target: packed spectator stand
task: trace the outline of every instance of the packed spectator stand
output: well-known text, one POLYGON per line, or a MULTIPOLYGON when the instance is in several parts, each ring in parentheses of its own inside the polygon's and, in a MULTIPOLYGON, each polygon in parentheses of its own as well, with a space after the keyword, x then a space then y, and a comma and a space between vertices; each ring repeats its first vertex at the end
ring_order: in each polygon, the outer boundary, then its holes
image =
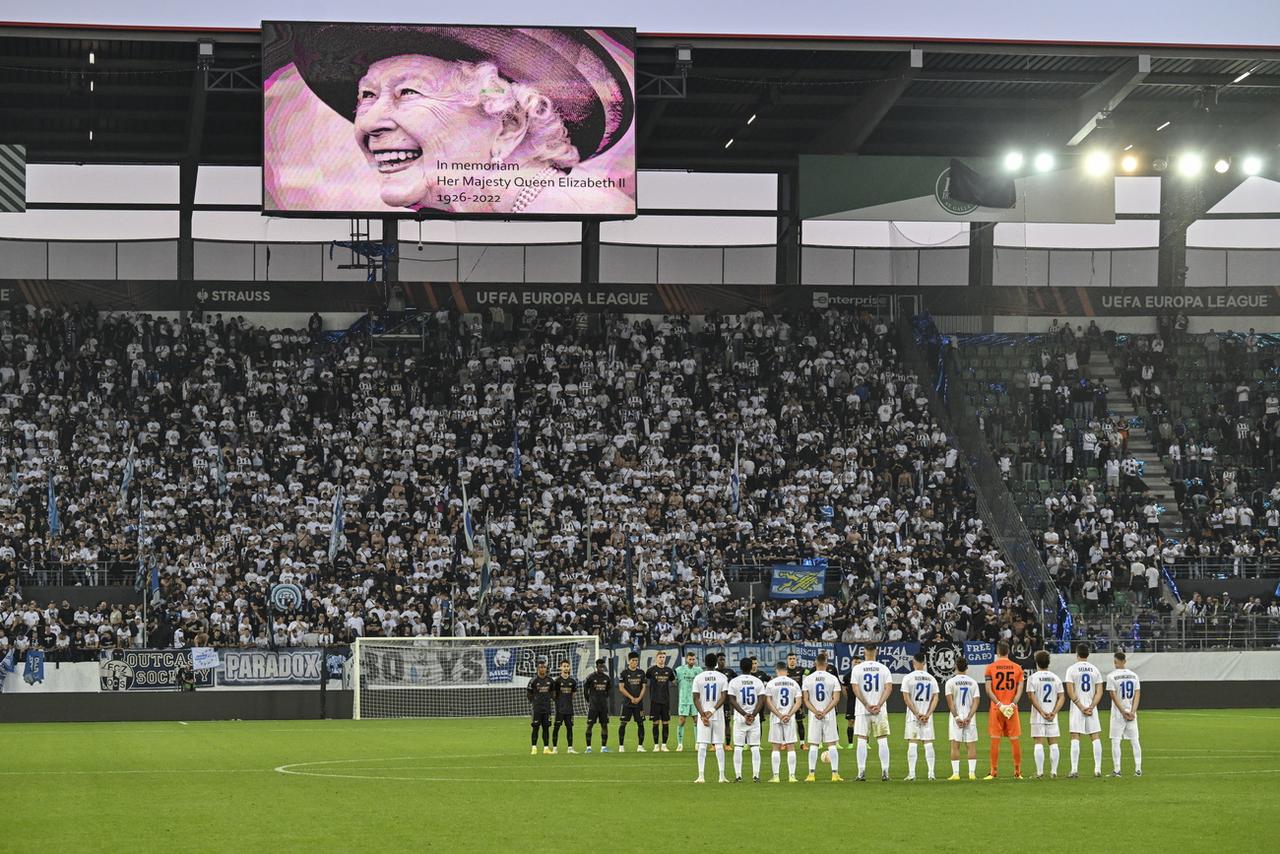
POLYGON ((1258 616, 1280 617, 1280 604, 1270 595, 1234 597, 1213 587, 1213 580, 1280 577, 1280 453, 1280 382, 1271 335, 1223 333, 1187 334, 1185 318, 1169 318, 1155 335, 1120 334, 1054 322, 1046 335, 974 337, 959 348, 964 392, 983 430, 1000 471, 1034 534, 1040 537, 1043 558, 1081 623, 1103 614, 1124 614, 1139 635, 1166 616, 1221 620, 1224 636, 1258 616))
POLYGON ((872 316, 837 313, 648 318, 543 312, 427 315, 413 343, 371 332, 325 333, 318 315, 307 330, 264 329, 242 318, 103 315, 87 309, 14 311, 0 333, 0 570, 7 594, 0 604, 0 650, 40 645, 55 655, 85 656, 109 646, 284 646, 342 643, 359 636, 596 634, 611 643, 855 640, 874 635, 905 640, 1018 638, 1038 644, 1039 626, 979 515, 948 436, 929 414, 927 389, 901 366, 891 328, 872 316), (766 577, 769 564, 827 557, 834 575, 823 598, 778 603, 742 579, 766 577), (22 588, 44 583, 135 585, 138 604, 38 603, 23 599, 22 588), (282 582, 303 588, 303 606, 273 614, 269 591, 282 582))

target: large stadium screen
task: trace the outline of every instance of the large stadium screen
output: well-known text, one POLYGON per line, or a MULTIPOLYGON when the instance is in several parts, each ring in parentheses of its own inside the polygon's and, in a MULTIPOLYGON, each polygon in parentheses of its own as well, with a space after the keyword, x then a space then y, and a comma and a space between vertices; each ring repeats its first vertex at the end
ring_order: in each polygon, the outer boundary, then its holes
POLYGON ((263 22, 263 213, 267 215, 415 215, 457 218, 628 218, 636 215, 635 152, 635 30, 623 28, 520 27, 293 22, 263 22))

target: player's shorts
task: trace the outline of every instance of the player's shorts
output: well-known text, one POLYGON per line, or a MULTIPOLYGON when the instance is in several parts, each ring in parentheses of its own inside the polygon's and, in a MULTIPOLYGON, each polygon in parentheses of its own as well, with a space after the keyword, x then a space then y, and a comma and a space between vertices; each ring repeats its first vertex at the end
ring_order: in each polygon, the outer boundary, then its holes
POLYGON ((809 728, 807 742, 815 744, 836 744, 839 740, 837 729, 837 719, 834 711, 827 714, 824 718, 819 720, 810 713, 809 720, 809 728))
POLYGON ((643 707, 639 705, 624 704, 620 716, 620 721, 625 722, 632 720, 640 724, 645 723, 645 717, 643 707))
POLYGON ((783 725, 776 717, 770 716, 769 741, 774 745, 793 744, 798 741, 797 732, 797 718, 793 717, 783 725))
POLYGON ((927 722, 921 723, 915 716, 908 713, 904 730, 904 736, 906 740, 911 740, 933 742, 935 739, 932 714, 927 718, 927 722))
POLYGON ((1056 739, 1060 737, 1059 715, 1055 715, 1051 721, 1045 720, 1043 716, 1038 713, 1033 712, 1031 716, 1031 738, 1047 738, 1056 739))
POLYGON ((716 714, 712 714, 710 723, 705 723, 701 715, 696 716, 696 744, 722 744, 725 740, 725 724, 723 716, 716 714))
POLYGON ((588 707, 586 719, 588 727, 594 723, 608 724, 610 719, 608 706, 596 707, 588 707))
POLYGON ((1134 740, 1139 739, 1138 723, 1136 717, 1131 721, 1126 720, 1118 711, 1113 710, 1110 714, 1110 739, 1126 738, 1134 740))
POLYGON ((690 700, 681 700, 678 705, 678 715, 686 717, 697 715, 697 710, 691 698, 690 700))
POLYGON ((736 746, 759 746, 761 742, 761 724, 759 716, 751 725, 746 724, 745 719, 735 717, 732 732, 732 743, 736 746))
POLYGON ((1091 716, 1085 716, 1073 703, 1069 715, 1069 733, 1074 734, 1088 735, 1101 734, 1101 715, 1096 708, 1091 716))
POLYGON ((540 711, 536 710, 532 712, 532 721, 533 725, 541 725, 550 723, 551 715, 551 711, 540 711))
POLYGON ((669 721, 671 717, 668 703, 661 704, 655 703, 650 706, 650 716, 652 720, 659 721, 669 721))
POLYGON ((961 728, 957 726, 955 715, 949 715, 949 740, 954 742, 967 743, 978 741, 978 728, 976 718, 971 720, 967 727, 961 728))
POLYGON ((574 718, 572 711, 562 713, 558 711, 555 715, 555 723, 572 725, 574 718))
POLYGON ((997 710, 989 711, 988 734, 992 737, 1002 737, 1017 738, 1021 736, 1020 713, 1016 711, 1013 715, 1007 718, 997 710))
POLYGON ((858 714, 855 720, 854 734, 858 737, 868 737, 881 738, 888 737, 890 733, 888 711, 882 707, 878 714, 858 714))

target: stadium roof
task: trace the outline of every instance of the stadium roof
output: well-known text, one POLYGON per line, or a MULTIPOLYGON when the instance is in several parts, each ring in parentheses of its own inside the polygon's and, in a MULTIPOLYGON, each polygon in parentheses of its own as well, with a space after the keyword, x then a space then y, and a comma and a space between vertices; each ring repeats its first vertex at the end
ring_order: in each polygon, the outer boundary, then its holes
MULTIPOLYGON (((1071 142, 1128 146, 1147 154, 1172 154, 1185 145, 1227 153, 1274 148, 1280 141, 1280 47, 731 35, 640 34, 637 62, 639 167, 728 171, 788 169, 804 153, 994 155, 1014 146, 1066 148, 1071 142), (681 72, 675 56, 682 45, 692 49, 692 62, 681 72)), ((258 29, 189 29, 0 23, 0 142, 26 144, 30 163, 192 162, 233 165, 261 164, 259 33, 258 29), (209 72, 198 71, 198 44, 214 43, 209 72)))

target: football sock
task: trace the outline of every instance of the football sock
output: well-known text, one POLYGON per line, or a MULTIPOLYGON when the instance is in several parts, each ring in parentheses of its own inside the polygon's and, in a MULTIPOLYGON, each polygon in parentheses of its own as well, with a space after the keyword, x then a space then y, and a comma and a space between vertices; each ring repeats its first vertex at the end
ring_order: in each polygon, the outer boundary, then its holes
POLYGON ((809 773, 811 774, 815 772, 818 761, 819 748, 816 744, 812 744, 809 749, 808 765, 809 773))
POLYGON ((607 746, 608 736, 608 729, 606 725, 602 724, 600 725, 601 737, 601 746, 607 746))
POLYGON ((1060 754, 1060 746, 1055 742, 1050 745, 1049 756, 1050 754, 1050 770, 1052 774, 1056 774, 1058 769, 1060 754))
POLYGON ((771 753, 771 762, 772 772, 775 777, 779 775, 781 767, 781 752, 775 749, 771 753))
POLYGON ((592 726, 588 724, 585 734, 585 741, 587 746, 590 747, 592 744, 592 726))
POLYGON ((545 723, 542 726, 542 739, 544 747, 548 746, 549 742, 549 724, 545 723))
POLYGON ((1022 752, 1020 740, 1016 739, 1011 739, 1012 756, 1015 776, 1021 774, 1022 752))
POLYGON ((855 726, 851 723, 846 726, 846 737, 847 743, 851 744, 854 743, 855 737, 855 726))
POLYGON ((761 755, 761 751, 760 746, 756 745, 751 747, 752 759, 753 777, 760 777, 761 755))
POLYGON ((1121 765, 1121 738, 1113 738, 1111 741, 1111 750, 1113 765, 1113 771, 1119 773, 1121 765))
POLYGON ((708 746, 700 742, 697 747, 698 759, 698 777, 702 778, 704 775, 705 762, 708 746))
POLYGON ((574 743, 573 726, 571 722, 565 724, 566 738, 568 747, 572 748, 574 743))
MULTIPOLYGON (((661 727, 662 733, 662 744, 667 744, 669 740, 669 733, 670 727, 669 723, 664 722, 661 727)), ((656 735, 655 738, 656 741, 656 735)))
POLYGON ((637 723, 637 740, 639 746, 643 746, 645 742, 645 729, 642 723, 637 723))
POLYGON ((1074 774, 1078 773, 1080 746, 1078 739, 1072 739, 1070 747, 1070 755, 1071 773, 1074 774))
POLYGON ((1043 744, 1037 743, 1033 746, 1033 753, 1037 776, 1044 773, 1044 767, 1045 753, 1043 744))
POLYGON ((620 723, 618 730, 618 745, 625 745, 625 739, 626 723, 620 723))
POLYGON ((539 727, 536 723, 532 725, 531 732, 531 745, 536 747, 537 743, 537 739, 539 727))
POLYGON ((990 744, 989 753, 990 751, 990 774, 997 775, 999 761, 1000 741, 996 738, 992 738, 990 744))
POLYGON ((720 777, 723 778, 725 769, 725 757, 723 749, 716 749, 716 756, 720 777))
POLYGON ((967 760, 968 766, 968 773, 971 777, 976 775, 977 762, 977 758, 972 758, 967 760))
POLYGON ((678 746, 683 746, 684 729, 684 725, 679 725, 676 730, 677 734, 677 742, 678 746))
POLYGON ((743 749, 740 747, 734 750, 733 755, 733 765, 735 776, 740 778, 742 773, 743 749))
POLYGON ((887 738, 882 738, 877 740, 880 766, 883 773, 887 774, 890 766, 890 750, 887 738))
POLYGON ((1100 739, 1093 739, 1092 742, 1094 762, 1094 768, 1095 774, 1101 773, 1102 765, 1102 747, 1100 739))
POLYGON ((924 749, 928 775, 932 777, 935 773, 935 748, 933 742, 926 742, 924 749))
POLYGON ((857 744, 856 754, 858 774, 860 776, 864 775, 867 761, 868 749, 866 739, 859 738, 857 744))
POLYGON ((908 777, 915 777, 919 745, 913 741, 908 744, 907 756, 908 772, 908 777))
POLYGON ((951 762, 952 768, 952 772, 954 776, 959 776, 960 772, 960 760, 954 759, 951 762))
POLYGON ((828 746, 828 756, 831 767, 832 773, 834 775, 838 773, 839 756, 837 744, 832 744, 828 746))
POLYGON ((562 722, 558 719, 554 725, 552 739, 553 746, 558 746, 559 735, 562 727, 562 722))
POLYGON ((1135 772, 1140 772, 1142 768, 1142 750, 1139 739, 1135 738, 1130 740, 1134 763, 1135 768, 1135 772))
POLYGON ((793 778, 796 776, 796 771, 798 759, 797 753, 794 749, 787 752, 787 758, 788 772, 790 777, 793 778))

